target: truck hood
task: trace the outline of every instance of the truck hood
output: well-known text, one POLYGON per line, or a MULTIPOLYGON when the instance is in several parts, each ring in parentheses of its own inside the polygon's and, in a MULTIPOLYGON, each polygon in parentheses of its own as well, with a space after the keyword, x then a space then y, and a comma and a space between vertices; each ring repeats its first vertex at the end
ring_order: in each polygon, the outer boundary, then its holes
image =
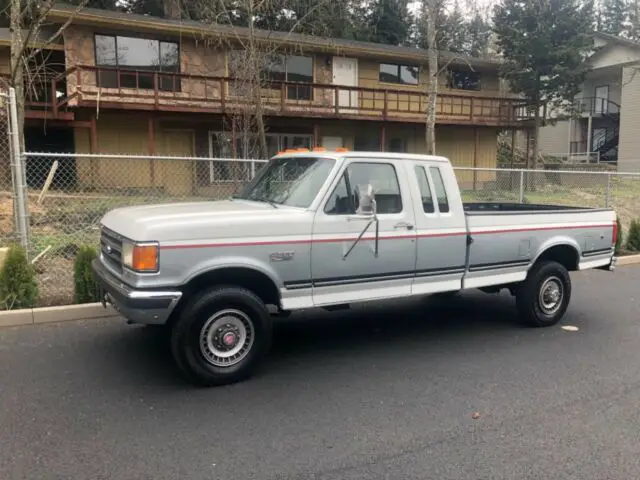
POLYGON ((266 224, 272 225, 287 221, 291 216, 298 218, 306 213, 306 210, 279 205, 275 207, 269 204, 239 200, 223 200, 219 201, 163 204, 126 207, 112 210, 104 216, 101 223, 107 228, 127 238, 137 241, 159 241, 196 240, 247 236, 248 231, 255 235, 262 235, 266 234, 259 227, 266 224))

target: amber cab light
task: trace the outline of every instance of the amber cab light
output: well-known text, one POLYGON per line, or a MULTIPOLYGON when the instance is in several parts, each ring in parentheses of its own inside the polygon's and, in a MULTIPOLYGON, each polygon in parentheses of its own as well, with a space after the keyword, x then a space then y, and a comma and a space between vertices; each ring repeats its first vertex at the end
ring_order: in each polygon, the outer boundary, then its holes
POLYGON ((348 149, 343 147, 336 148, 335 152, 346 152, 350 151, 348 149))
POLYGON ((158 244, 140 244, 138 245, 134 245, 133 250, 132 269, 139 272, 158 272, 158 244))

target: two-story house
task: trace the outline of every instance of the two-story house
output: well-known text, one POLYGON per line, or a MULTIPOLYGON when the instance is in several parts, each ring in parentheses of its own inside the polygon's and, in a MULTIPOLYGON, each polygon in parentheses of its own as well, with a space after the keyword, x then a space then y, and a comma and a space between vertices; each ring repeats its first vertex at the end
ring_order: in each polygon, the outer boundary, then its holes
POLYGON ((576 99, 575 115, 562 117, 542 128, 540 132, 540 148, 543 153, 569 155, 580 160, 585 160, 617 163, 619 171, 640 171, 640 137, 637 132, 640 118, 640 43, 602 33, 594 33, 594 49, 587 61, 590 69, 576 99))
MULTIPOLYGON (((238 85, 235 57, 250 34, 268 47, 271 59, 261 77, 265 79, 260 91, 269 155, 287 148, 323 147, 419 153, 425 151, 426 55, 421 49, 262 31, 251 34, 249 30, 84 8, 65 30, 61 39, 42 55, 48 65, 40 96, 27 102, 25 138, 28 150, 132 155, 231 158, 241 159, 250 156, 243 130, 232 120, 255 103, 238 85)), ((448 157, 458 166, 495 167, 498 131, 530 128, 530 119, 519 116, 526 111, 521 101, 501 88, 498 62, 442 54, 437 110, 437 153, 448 157)), ((238 173, 211 161, 191 162, 165 162, 150 158, 97 160, 79 157, 65 168, 81 185, 98 187, 163 188, 175 194, 201 193, 219 183, 235 180, 238 173)), ((49 13, 50 29, 65 22, 75 7, 58 6, 49 13)), ((0 45, 0 69, 8 56, 10 47, 0 45)), ((44 181, 47 169, 42 167, 42 174, 30 174, 31 183, 44 181)))

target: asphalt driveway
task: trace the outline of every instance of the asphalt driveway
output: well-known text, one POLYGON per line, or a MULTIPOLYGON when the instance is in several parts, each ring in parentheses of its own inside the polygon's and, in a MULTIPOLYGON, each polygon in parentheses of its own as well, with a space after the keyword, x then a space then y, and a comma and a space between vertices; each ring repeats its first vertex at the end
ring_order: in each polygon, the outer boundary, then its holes
POLYGON ((0 329, 0 479, 5 480, 324 479, 470 479, 640 479, 640 267, 623 267, 613 273, 596 271, 574 274, 574 296, 563 325, 578 326, 578 332, 565 331, 560 326, 547 329, 527 329, 514 324, 515 308, 512 298, 472 293, 445 305, 431 300, 389 303, 340 313, 308 312, 278 324, 276 343, 264 371, 246 383, 215 389, 198 389, 182 382, 160 337, 146 329, 127 326, 119 319, 0 329))

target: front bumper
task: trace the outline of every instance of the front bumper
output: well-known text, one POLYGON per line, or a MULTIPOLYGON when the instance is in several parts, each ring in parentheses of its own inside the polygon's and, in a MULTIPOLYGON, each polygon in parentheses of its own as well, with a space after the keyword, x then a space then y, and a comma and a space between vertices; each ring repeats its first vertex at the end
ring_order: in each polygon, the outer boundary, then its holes
POLYGON ((105 268, 98 258, 91 263, 94 275, 99 285, 103 306, 109 304, 131 323, 142 324, 161 325, 166 323, 182 296, 182 292, 178 291, 140 290, 134 289, 119 280, 105 268))

